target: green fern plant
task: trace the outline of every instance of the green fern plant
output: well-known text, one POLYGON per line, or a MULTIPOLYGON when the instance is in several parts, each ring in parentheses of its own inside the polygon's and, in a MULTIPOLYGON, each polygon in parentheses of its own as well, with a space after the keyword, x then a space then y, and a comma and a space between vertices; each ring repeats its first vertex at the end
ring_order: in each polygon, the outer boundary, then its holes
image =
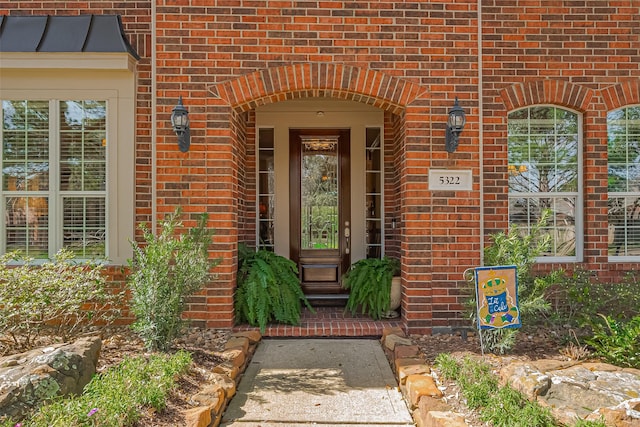
POLYGON ((264 333, 267 323, 273 321, 295 325, 300 324, 301 303, 305 304, 312 312, 313 310, 301 289, 296 263, 290 260, 265 249, 261 249, 256 251, 244 245, 239 246, 239 266, 235 302, 236 320, 240 322, 246 322, 253 326, 259 326, 260 330, 264 333))
POLYGON ((370 316, 375 320, 380 319, 389 309, 391 284, 393 276, 399 273, 399 261, 394 258, 385 257, 381 258, 370 258, 357 261, 342 277, 342 286, 346 289, 350 291, 349 298, 347 302, 346 309, 354 313, 359 311, 370 316))

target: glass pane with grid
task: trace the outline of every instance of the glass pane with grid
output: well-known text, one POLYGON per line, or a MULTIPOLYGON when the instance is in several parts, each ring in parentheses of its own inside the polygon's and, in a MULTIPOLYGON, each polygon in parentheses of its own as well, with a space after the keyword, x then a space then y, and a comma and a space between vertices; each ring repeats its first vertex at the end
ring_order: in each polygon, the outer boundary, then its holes
POLYGON ((608 215, 609 225, 609 256, 640 256, 640 194, 635 196, 619 197, 610 197, 608 203, 609 211, 608 215))
POLYGON ((551 216, 546 224, 542 229, 543 235, 549 235, 551 244, 548 251, 541 256, 576 256, 576 232, 575 215, 576 197, 557 196, 549 197, 521 197, 509 196, 509 215, 510 223, 518 225, 519 230, 524 233, 529 233, 531 229, 540 219, 544 210, 551 210, 551 216))
POLYGON ((577 114, 555 107, 531 107, 510 114, 508 128, 509 192, 537 193, 577 191, 578 159, 578 128, 577 114))
POLYGON ((258 177, 258 247, 266 250, 275 251, 275 170, 274 129, 259 129, 258 154, 259 169, 258 177))
POLYGON ((47 101, 13 101, 3 100, 2 105, 2 189, 5 194, 4 200, 5 214, 4 237, 6 251, 19 250, 32 258, 47 258, 49 241, 48 231, 49 227, 48 209, 49 171, 49 105, 47 101))
POLYGON ((76 256, 81 258, 102 257, 106 255, 106 202, 105 197, 63 197, 63 246, 68 249, 72 250, 76 256))
POLYGON ((382 216, 383 212, 382 193, 382 155, 381 132, 381 128, 367 128, 366 133, 365 156, 366 167, 365 172, 365 192, 366 204, 365 209, 366 213, 365 248, 367 258, 382 258, 382 239, 383 233, 382 216))
POLYGON ((550 209, 553 215, 544 230, 551 238, 552 244, 547 256, 576 256, 576 206, 578 194, 579 170, 578 158, 579 152, 579 122, 577 113, 551 106, 537 106, 514 111, 508 115, 508 174, 509 196, 509 217, 510 223, 519 225, 526 233, 540 217, 543 209, 550 209))
POLYGON ((625 108, 610 112, 607 117, 608 133, 608 190, 609 256, 640 256, 640 106, 625 108))
POLYGON ((49 155, 49 137, 48 126, 49 110, 47 101, 2 101, 3 122, 2 173, 3 178, 2 189, 6 191, 48 191, 49 155))
POLYGON ((5 207, 5 247, 7 251, 19 250, 26 256, 38 259, 44 259, 48 258, 49 231, 48 222, 48 197, 7 197, 5 207))
POLYGON ((106 191, 106 103, 102 101, 86 101, 60 101, 60 191, 106 191))

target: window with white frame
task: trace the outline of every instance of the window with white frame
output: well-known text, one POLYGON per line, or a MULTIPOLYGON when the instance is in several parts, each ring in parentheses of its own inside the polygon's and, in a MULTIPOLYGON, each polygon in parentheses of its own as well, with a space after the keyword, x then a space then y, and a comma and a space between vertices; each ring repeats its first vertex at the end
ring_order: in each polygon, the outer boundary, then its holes
POLYGON ((608 206, 609 240, 608 252, 610 257, 640 257, 640 106, 632 106, 610 112, 607 117, 608 141, 608 206))
POLYGON ((74 99, 70 100, 48 99, 44 100, 2 100, 2 149, 0 156, 2 171, 2 204, 0 210, 4 215, 1 252, 19 250, 27 256, 38 259, 51 257, 61 246, 72 250, 77 258, 105 258, 107 254, 107 102, 103 100, 74 99))
POLYGON ((516 224, 525 232, 538 222, 544 210, 551 210, 551 217, 542 230, 551 237, 551 245, 544 257, 549 260, 580 261, 582 256, 581 247, 581 205, 582 195, 580 191, 581 131, 581 118, 576 112, 553 106, 532 106, 511 112, 508 116, 508 126, 509 220, 510 224, 516 224))

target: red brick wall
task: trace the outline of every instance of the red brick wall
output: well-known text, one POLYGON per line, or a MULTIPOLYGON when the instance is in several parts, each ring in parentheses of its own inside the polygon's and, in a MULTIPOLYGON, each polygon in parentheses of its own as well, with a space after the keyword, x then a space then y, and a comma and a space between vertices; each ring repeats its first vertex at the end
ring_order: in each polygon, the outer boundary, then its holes
POLYGON ((216 234, 213 255, 223 257, 218 279, 201 296, 194 299, 190 316, 213 326, 230 326, 237 243, 251 235, 255 182, 253 107, 267 103, 312 96, 325 96, 364 102, 385 110, 386 134, 395 173, 387 173, 395 200, 386 200, 388 227, 392 211, 399 227, 390 234, 389 249, 402 255, 404 291, 403 318, 410 332, 426 332, 460 322, 464 288, 463 271, 479 264, 483 238, 507 226, 507 177, 506 116, 510 110, 537 103, 549 103, 575 109, 584 116, 585 267, 601 271, 603 277, 638 266, 634 264, 607 265, 606 142, 606 111, 640 102, 640 5, 634 0, 552 0, 324 1, 229 0, 221 3, 195 0, 156 0, 157 20, 157 123, 151 123, 150 2, 97 2, 0 1, 0 13, 41 14, 122 13, 127 35, 142 58, 138 65, 136 168, 136 221, 151 220, 151 128, 157 129, 157 194, 158 216, 170 212, 181 203, 188 215, 208 211, 216 234), (474 190, 466 192, 430 192, 427 180, 429 168, 472 170, 474 190), (179 153, 167 119, 181 94, 190 112, 193 144, 189 153, 179 153), (445 120, 456 95, 467 114, 467 123, 457 151, 451 155, 444 150, 445 120), (478 23, 482 22, 482 55, 479 59, 478 23), (484 191, 484 205, 481 213, 481 186, 484 191))
MULTIPOLYGON (((601 278, 610 280, 620 276, 614 272, 638 268, 636 263, 607 264, 607 139, 606 116, 608 111, 626 106, 640 103, 640 3, 627 0, 616 1, 580 0, 563 2, 542 0, 515 2, 483 1, 483 91, 484 125, 485 221, 487 233, 505 229, 507 218, 507 173, 506 116, 512 110, 535 104, 552 104, 575 110, 583 115, 583 134, 584 242, 584 263, 561 265, 568 269, 579 267, 598 272, 601 278)), ((548 270, 560 265, 541 265, 540 270, 548 270)))

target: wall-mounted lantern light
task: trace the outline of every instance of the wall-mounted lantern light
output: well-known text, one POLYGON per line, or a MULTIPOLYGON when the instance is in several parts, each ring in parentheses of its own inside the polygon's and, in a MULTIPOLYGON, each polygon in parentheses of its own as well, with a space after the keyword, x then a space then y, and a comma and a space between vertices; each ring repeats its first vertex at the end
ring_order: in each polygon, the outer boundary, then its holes
POLYGON ((178 103, 174 109, 172 110, 171 119, 173 130, 178 137, 178 145, 181 152, 185 152, 189 151, 190 141, 189 114, 187 109, 183 106, 182 96, 180 96, 178 103))
POLYGON ((458 148, 459 136, 463 129, 466 122, 466 117, 463 109, 459 106, 457 97, 456 96, 453 108, 449 111, 446 134, 445 147, 447 152, 452 153, 458 148))

